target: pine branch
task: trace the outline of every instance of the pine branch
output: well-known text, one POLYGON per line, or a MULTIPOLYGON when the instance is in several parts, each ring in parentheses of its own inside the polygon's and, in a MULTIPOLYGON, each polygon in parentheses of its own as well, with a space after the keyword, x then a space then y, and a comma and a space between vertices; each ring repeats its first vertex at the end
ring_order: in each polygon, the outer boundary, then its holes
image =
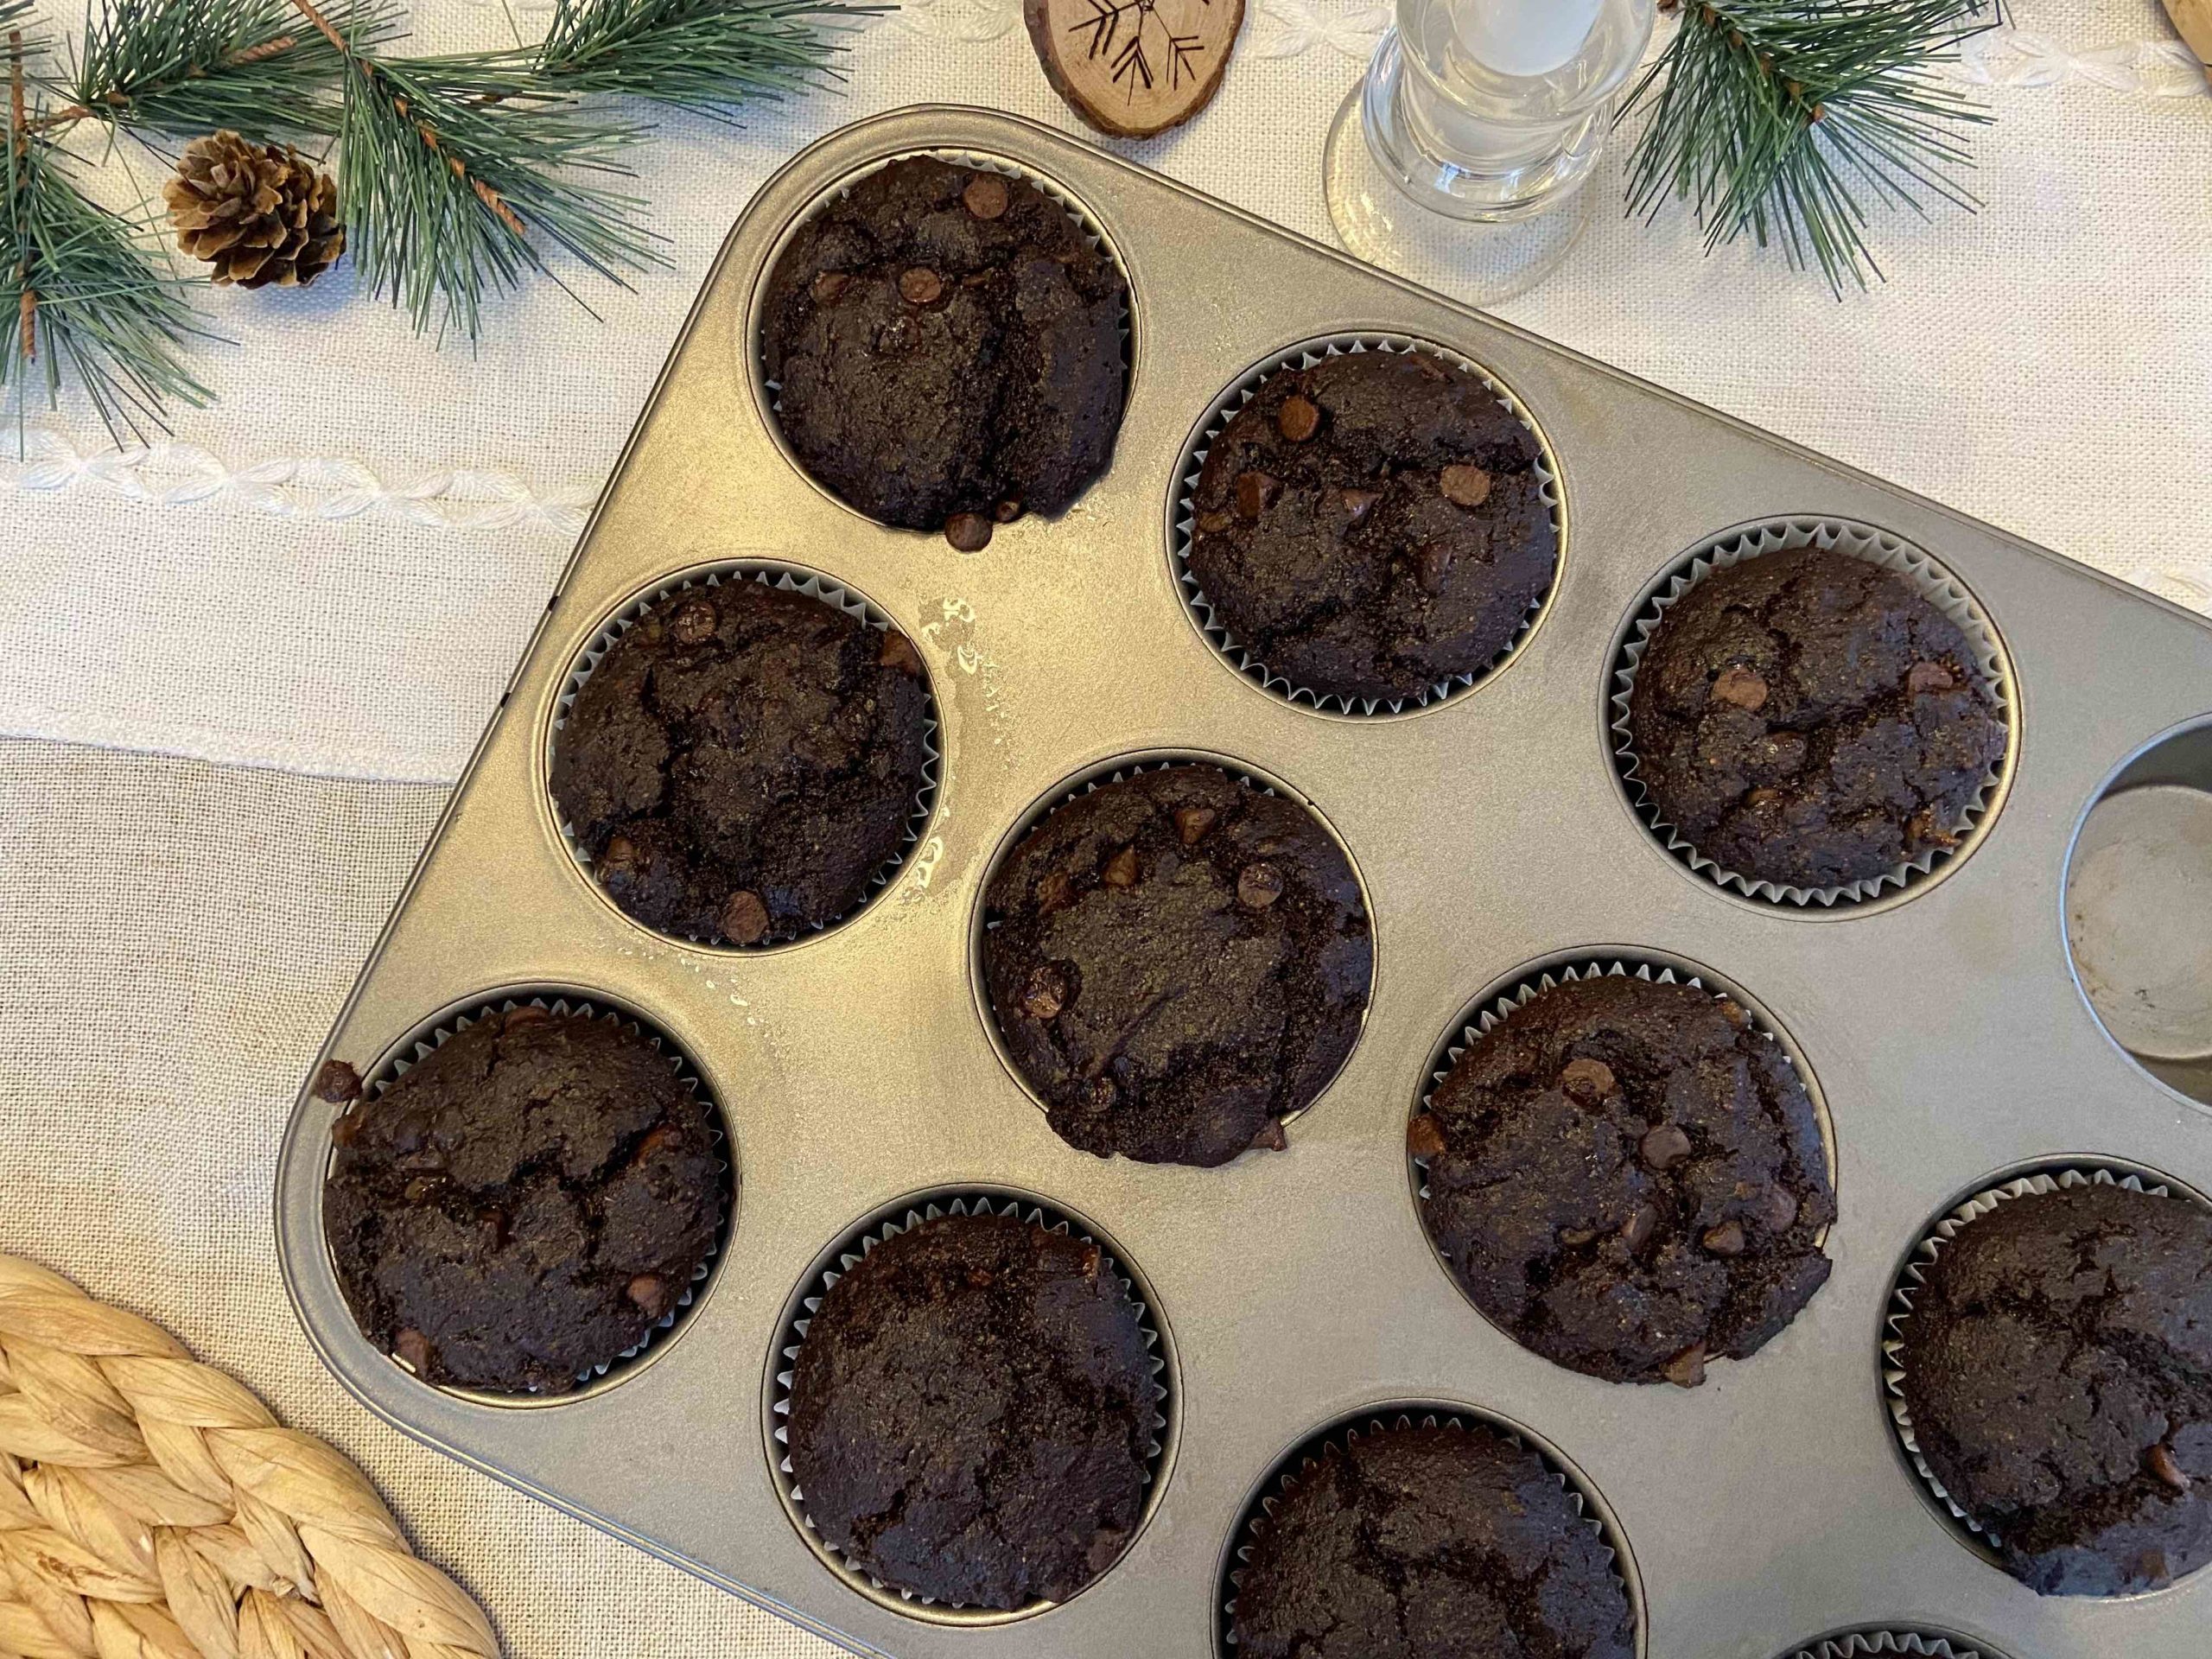
POLYGON ((556 0, 552 24, 531 59, 539 86, 561 92, 624 94, 724 117, 747 98, 772 98, 805 88, 836 73, 828 61, 843 48, 835 37, 887 7, 837 0, 556 0))
MULTIPOLYGON (((73 106, 61 114, 87 115, 131 130, 188 139, 226 127, 256 141, 334 134, 339 127, 344 54, 325 34, 307 26, 286 0, 89 0, 81 58, 64 88, 73 106)), ((327 14, 335 33, 365 46, 388 38, 397 31, 397 0, 347 0, 327 14)))
POLYGON ((146 228, 89 200, 65 174, 59 148, 33 130, 40 118, 27 98, 21 35, 12 35, 9 51, 10 111, 3 196, 0 196, 0 317, 9 324, 0 340, 0 389, 13 388, 20 423, 34 382, 42 380, 49 404, 57 400, 65 364, 72 371, 115 442, 145 439, 148 428, 162 429, 168 403, 205 404, 209 395, 184 367, 180 347, 198 330, 179 280, 167 273, 146 228))
POLYGON ((547 248, 559 248, 609 280, 665 262, 652 250, 653 237, 634 220, 639 200, 560 175, 576 171, 627 176, 616 156, 639 131, 591 118, 566 99, 550 99, 521 82, 490 99, 480 80, 438 60, 411 60, 366 55, 340 39, 311 0, 290 2, 350 58, 354 68, 344 77, 339 183, 348 225, 348 245, 362 284, 408 311, 417 331, 453 329, 474 340, 485 295, 513 288, 531 270, 544 270, 547 248))
POLYGON ((1862 288, 1882 273, 1866 240, 1872 206, 1923 212, 1930 197, 1970 209, 1979 205, 1958 178, 1973 163, 1961 130, 1992 119, 1986 111, 1937 77, 1936 67, 1956 59, 1961 43, 2002 20, 2000 7, 1973 0, 1689 0, 1675 37, 1630 93, 1623 111, 1645 107, 1649 118, 1630 162, 1630 211, 1653 218, 1669 198, 1689 201, 1710 250, 1749 234, 1761 248, 1778 245, 1793 269, 1816 266, 1840 296, 1847 276, 1862 288))

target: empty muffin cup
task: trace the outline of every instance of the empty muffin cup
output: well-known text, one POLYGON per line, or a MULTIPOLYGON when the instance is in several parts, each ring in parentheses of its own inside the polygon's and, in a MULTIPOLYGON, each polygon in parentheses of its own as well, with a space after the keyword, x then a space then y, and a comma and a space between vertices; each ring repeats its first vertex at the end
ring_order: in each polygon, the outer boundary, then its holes
MULTIPOLYGON (((1994 625, 1969 590, 1923 550, 1870 526, 1838 519, 1807 518, 1772 520, 1723 532, 1698 545, 1663 572, 1631 616, 1615 652, 1610 690, 1613 758, 1619 781, 1637 817, 1670 855, 1714 884, 1752 899, 1797 909, 1841 910, 1874 899, 1891 889, 1916 890, 1957 865, 1993 822, 2001 801, 2019 733, 2009 661, 1994 625), (1959 630, 1994 704, 1994 717, 2005 728, 2005 750, 1985 771, 1964 807, 1945 823, 1924 826, 1925 844, 1913 856, 1863 879, 1815 886, 1769 880, 1729 868, 1709 855, 1667 818, 1649 789, 1632 726, 1631 706, 1639 671, 1667 612, 1704 579, 1756 558, 1808 548, 1838 553, 1895 574, 1959 630)), ((1764 702, 1768 688, 1754 675, 1745 675, 1726 698, 1754 709, 1764 702)))
MULTIPOLYGON (((1242 677, 1284 702, 1327 714, 1358 717, 1387 716, 1423 710, 1465 693, 1497 672, 1525 645, 1548 607, 1566 554, 1567 519, 1557 460, 1533 416, 1509 388, 1471 359, 1427 340, 1389 334, 1357 333, 1309 340, 1252 367, 1224 390, 1208 410, 1185 449, 1170 502, 1167 536, 1171 566, 1186 608, 1206 642, 1242 677), (1368 354, 1393 359, 1423 357, 1478 381, 1526 435, 1535 454, 1529 472, 1550 545, 1530 550, 1543 565, 1541 581, 1510 633, 1484 662, 1436 677, 1399 696, 1369 696, 1307 686, 1278 664, 1272 666, 1232 630, 1192 568, 1191 556, 1201 510, 1196 497, 1209 454, 1230 423, 1279 372, 1307 371, 1332 359, 1368 354)), ((1479 466, 1446 468, 1466 476, 1447 492, 1473 512, 1491 499, 1496 480, 1479 466)), ((1321 429, 1320 410, 1300 395, 1291 399, 1277 420, 1304 416, 1302 423, 1282 429, 1302 442, 1321 429)), ((1380 488, 1351 492, 1342 533, 1353 533, 1387 498, 1380 488)), ((1448 560, 1439 570, 1419 569, 1440 592, 1449 583, 1448 560)), ((1409 571, 1419 568, 1421 549, 1409 545, 1404 552, 1409 571)))

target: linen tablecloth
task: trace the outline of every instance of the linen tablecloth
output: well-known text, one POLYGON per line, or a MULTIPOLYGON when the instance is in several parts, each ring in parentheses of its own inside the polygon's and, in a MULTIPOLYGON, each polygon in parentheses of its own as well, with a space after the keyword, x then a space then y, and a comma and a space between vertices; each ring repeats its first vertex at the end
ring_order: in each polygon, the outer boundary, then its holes
MULTIPOLYGON (((855 35, 842 89, 750 114, 741 129, 671 118, 638 159, 672 265, 626 289, 586 289, 596 321, 546 283, 491 308, 480 343, 435 349, 337 277, 304 294, 207 295, 209 322, 233 341, 199 358, 220 402, 177 416, 174 440, 118 453, 81 404, 33 416, 24 457, 0 449, 0 1248, 29 1254, 156 1318, 365 1465, 429 1553, 484 1599, 514 1655, 548 1659, 658 1654, 825 1655, 822 1643, 413 1445, 356 1408, 313 1359, 282 1295, 269 1219, 275 1146, 300 1079, 489 713, 721 238, 754 188, 799 145, 855 118, 917 100, 986 103, 1080 130, 1043 83, 1011 0, 911 0, 855 35)), ((1956 70, 1999 118, 1978 141, 1982 213, 1884 217, 1874 238, 1891 280, 1847 300, 1745 247, 1701 257, 1696 230, 1675 213, 1652 228, 1618 219, 1620 145, 1599 185, 1607 206, 1564 271, 1503 314, 1531 328, 2194 606, 2212 610, 2212 97, 2151 0, 2022 0, 1956 70)), ((1387 19, 1384 7, 1333 0, 1252 0, 1240 54, 1215 105, 1187 129, 1121 152, 1308 234, 1328 234, 1317 184, 1323 131, 1387 19)), ((499 43, 510 24, 498 0, 422 0, 417 35, 439 48, 499 43)), ((159 164, 128 153, 106 164, 113 189, 149 192, 159 164)), ((520 28, 542 27, 545 0, 520 0, 520 28)))

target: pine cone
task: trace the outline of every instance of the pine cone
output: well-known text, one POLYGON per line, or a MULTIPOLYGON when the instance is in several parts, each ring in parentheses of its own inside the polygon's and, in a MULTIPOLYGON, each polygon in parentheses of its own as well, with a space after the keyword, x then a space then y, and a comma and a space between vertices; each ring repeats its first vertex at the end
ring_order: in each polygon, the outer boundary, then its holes
POLYGON ((256 289, 273 283, 286 287, 308 285, 330 266, 343 251, 345 239, 334 181, 289 146, 257 146, 225 130, 188 143, 173 179, 164 188, 169 218, 182 251, 214 265, 213 283, 256 289))

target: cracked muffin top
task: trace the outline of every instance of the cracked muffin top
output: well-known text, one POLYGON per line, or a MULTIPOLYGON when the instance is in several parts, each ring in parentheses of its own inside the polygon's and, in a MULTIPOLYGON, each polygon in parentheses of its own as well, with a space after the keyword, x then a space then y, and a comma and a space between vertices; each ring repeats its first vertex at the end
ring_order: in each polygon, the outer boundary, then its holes
POLYGON ((1542 491, 1537 439, 1478 377, 1428 353, 1366 351, 1329 357, 1312 366, 1272 372, 1211 445, 1197 485, 1189 563, 1219 623, 1272 671, 1315 693, 1363 699, 1403 699, 1486 666, 1515 639, 1529 611, 1552 585, 1558 537, 1542 491))
POLYGON ((324 1198, 325 1227, 342 1287, 363 1333, 429 1381, 500 1392, 559 1392, 636 1345, 677 1303, 713 1249, 731 1188, 706 1109, 655 1043, 619 1019, 520 1006, 472 1023, 338 1122, 324 1198))
POLYGON ((740 946, 785 941, 849 915, 903 849, 927 769, 927 697, 919 657, 905 634, 880 629, 821 599, 745 577, 681 589, 658 600, 612 646, 578 692, 556 741, 551 774, 552 795, 605 891, 626 913, 664 932, 740 946))
POLYGON ((1007 856, 988 888, 983 968, 993 1008, 1014 1064, 1044 1102, 1052 1127, 1071 1145, 1098 1154, 1211 1166, 1252 1147, 1284 1145, 1281 1118, 1313 1103, 1349 1055, 1364 1016, 1372 976, 1372 934, 1356 876, 1330 832, 1302 805, 1243 784, 1211 765, 1185 764, 1122 777, 1054 808, 1007 856))
POLYGON ((1136 1306, 1096 1246, 1011 1215, 951 1215, 931 1220, 878 1243, 830 1288, 807 1328, 791 1372, 787 1438, 791 1471, 806 1516, 834 1549, 887 1585, 955 1605, 1007 1610, 1071 1598, 1120 1559, 1140 1522, 1158 1400, 1151 1355, 1136 1306))
POLYGON ((2042 1594, 2113 1595, 2154 1590, 2212 1561, 2212 1214, 2171 1198, 2100 1184, 2012 1198, 1958 1230, 1937 1252, 1898 1329, 1903 1393, 1920 1453, 1955 1502, 1995 1537, 2005 1568, 2042 1594))
POLYGON ((1485 1315, 1528 1348, 1571 1369, 1617 1382, 1700 1383, 1708 1358, 1748 1357, 1783 1328, 1827 1280, 1831 1266, 1816 1240, 1836 1213, 1818 1122, 1808 1092, 1780 1046, 1739 1004, 1695 987, 1617 975, 1566 982, 1540 993, 1465 1051, 1409 1128, 1411 1149, 1428 1164, 1424 1220, 1453 1274, 1485 1315))
POLYGON ((871 518, 900 527, 945 531, 957 546, 1026 511, 1058 513, 1107 467, 1121 421, 1127 379, 1122 337, 1128 291, 1113 259, 1091 244, 1065 208, 1026 181, 928 156, 912 156, 868 175, 803 222, 773 268, 765 292, 762 327, 766 375, 777 384, 777 420, 801 465, 835 493, 871 518))
POLYGON ((1957 842, 1957 826, 2006 748, 1999 700, 1962 630, 1900 575, 1845 553, 1808 547, 1755 556, 1708 574, 1666 608, 1647 645, 1630 696, 1629 732, 1641 780, 1658 816, 1701 855, 1729 871, 1776 886, 1818 888, 1871 880, 1957 842))
POLYGON ((1248 1557, 1236 1573, 1232 1628, 1239 1659, 1486 1659, 1510 1655, 1546 1659, 1628 1659, 1634 1650, 1634 1612, 1602 1535, 1559 1476, 1535 1454, 1484 1427, 1399 1425, 1328 1446, 1312 1466, 1291 1477, 1269 1514, 1255 1527, 1248 1557))

